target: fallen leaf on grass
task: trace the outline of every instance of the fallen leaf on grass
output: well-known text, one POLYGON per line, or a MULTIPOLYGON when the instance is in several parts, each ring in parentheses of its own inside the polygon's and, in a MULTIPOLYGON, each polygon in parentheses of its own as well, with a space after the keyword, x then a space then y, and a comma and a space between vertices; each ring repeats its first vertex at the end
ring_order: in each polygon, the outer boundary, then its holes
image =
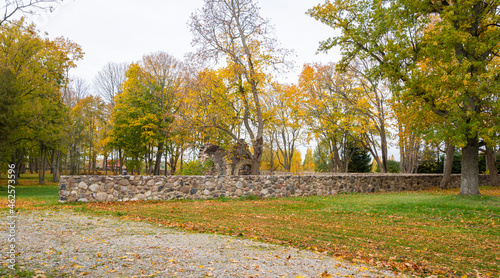
POLYGON ((319 277, 326 278, 332 278, 332 277, 327 271, 326 269, 322 274, 321 273, 319 277))

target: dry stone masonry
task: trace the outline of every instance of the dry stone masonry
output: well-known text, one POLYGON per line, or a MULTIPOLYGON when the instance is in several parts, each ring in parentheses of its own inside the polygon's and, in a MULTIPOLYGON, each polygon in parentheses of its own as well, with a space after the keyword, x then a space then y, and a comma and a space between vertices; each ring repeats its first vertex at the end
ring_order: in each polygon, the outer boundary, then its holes
MULTIPOLYGON (((149 200, 193 199, 210 199, 222 197, 235 198, 250 196, 256 196, 261 198, 322 195, 332 195, 342 193, 363 193, 397 191, 416 191, 439 185, 441 175, 423 174, 413 174, 409 175, 397 174, 332 174, 328 175, 288 176, 167 176, 62 176, 59 185, 59 202, 99 202, 149 200)), ((453 175, 450 185, 455 188, 459 187, 460 181, 460 175, 453 175)), ((480 185, 487 185, 488 176, 480 175, 480 185)))

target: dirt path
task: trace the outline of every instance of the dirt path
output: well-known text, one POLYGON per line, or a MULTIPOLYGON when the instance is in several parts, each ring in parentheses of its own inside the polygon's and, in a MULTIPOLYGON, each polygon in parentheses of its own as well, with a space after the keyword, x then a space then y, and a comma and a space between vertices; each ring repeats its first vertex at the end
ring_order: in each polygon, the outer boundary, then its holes
MULTIPOLYGON (((335 260, 325 255, 296 249, 218 235, 188 233, 147 223, 124 221, 107 217, 98 217, 70 212, 38 211, 25 211, 18 214, 17 244, 18 256, 20 266, 48 277, 295 277, 330 277, 326 273, 334 277, 393 277, 393 273, 388 271, 382 272, 363 266, 335 260)), ((1 221, 2 255, 4 264, 7 242, 6 212, 0 212, 1 221)))

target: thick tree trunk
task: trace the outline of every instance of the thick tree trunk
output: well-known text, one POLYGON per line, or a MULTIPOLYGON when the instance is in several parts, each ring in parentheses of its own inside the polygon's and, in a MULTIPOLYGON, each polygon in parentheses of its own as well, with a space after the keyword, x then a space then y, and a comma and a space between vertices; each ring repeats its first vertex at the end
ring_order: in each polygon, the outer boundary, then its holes
POLYGON ((440 188, 447 188, 449 181, 450 183, 452 170, 455 150, 455 146, 450 144, 446 141, 445 154, 445 159, 444 163, 443 176, 440 182, 440 188))
POLYGON ((479 190, 479 169, 478 165, 479 151, 478 137, 473 138, 467 138, 467 144, 462 150, 462 162, 460 194, 465 195, 480 195, 479 190))
POLYGON ((496 156, 495 152, 492 148, 487 145, 486 148, 486 158, 487 168, 489 172, 490 184, 492 186, 500 186, 500 180, 497 170, 498 172, 496 165, 496 156))
POLYGON ((19 150, 16 150, 14 157, 15 171, 15 184, 17 185, 19 180, 22 169, 23 162, 25 150, 23 149, 19 150))
POLYGON ((55 151, 55 162, 53 164, 53 182, 58 183, 59 181, 59 173, 60 155, 60 150, 56 151, 58 152, 55 151))
POLYGON ((161 164, 163 152, 163 147, 164 143, 162 142, 161 141, 158 147, 158 150, 156 154, 156 158, 155 165, 153 173, 153 175, 160 175, 161 164))
MULTIPOLYGON (((385 129, 385 127, 382 123, 381 128, 380 136, 381 138, 381 145, 382 163, 384 171, 384 172, 388 172, 388 158, 387 141, 385 129)), ((382 168, 381 171, 382 173, 382 168)))
POLYGON ((253 142, 254 152, 252 157, 251 174, 252 175, 259 175, 260 173, 260 164, 263 151, 263 137, 259 137, 253 142))
POLYGON ((331 153, 333 153, 332 160, 331 158, 332 167, 332 171, 330 172, 336 173, 340 172, 341 166, 341 161, 338 148, 337 147, 336 141, 334 140, 335 141, 331 141, 331 153))

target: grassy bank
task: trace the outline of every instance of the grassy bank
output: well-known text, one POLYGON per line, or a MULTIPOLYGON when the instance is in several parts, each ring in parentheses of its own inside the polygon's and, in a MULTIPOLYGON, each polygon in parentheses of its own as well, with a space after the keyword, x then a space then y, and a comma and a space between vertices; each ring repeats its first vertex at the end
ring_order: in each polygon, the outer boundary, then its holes
MULTIPOLYGON (((438 274, 458 276, 466 275, 498 277, 500 272, 500 190, 496 188, 481 188, 482 196, 459 196, 457 190, 394 193, 354 194, 323 197, 257 200, 253 199, 241 200, 181 201, 121 203, 57 204, 57 185, 21 185, 16 192, 18 207, 25 209, 71 209, 76 211, 112 216, 127 219, 151 222, 192 231, 218 233, 253 238, 270 242, 291 245, 348 259, 355 263, 364 263, 419 275, 438 274)), ((2 186, 1 195, 4 208, 6 192, 2 186)))

